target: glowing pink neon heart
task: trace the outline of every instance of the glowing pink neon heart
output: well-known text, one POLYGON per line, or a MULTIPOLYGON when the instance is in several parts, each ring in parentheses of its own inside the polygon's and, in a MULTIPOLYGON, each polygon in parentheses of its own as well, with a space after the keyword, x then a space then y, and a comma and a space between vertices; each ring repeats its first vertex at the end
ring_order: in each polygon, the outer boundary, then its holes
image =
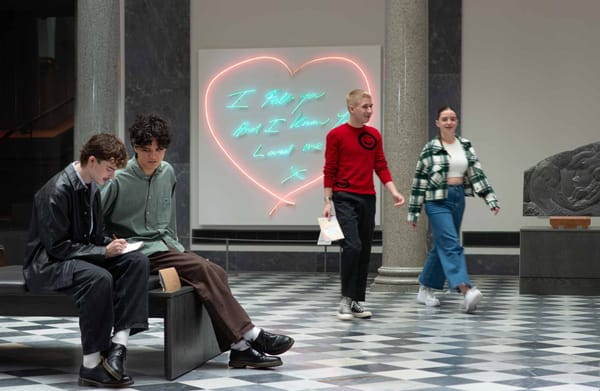
POLYGON ((360 75, 364 84, 366 91, 371 91, 370 84, 365 72, 356 62, 348 58, 339 56, 330 56, 317 58, 307 61, 294 70, 284 61, 276 57, 270 56, 258 56, 241 61, 225 68, 210 80, 204 95, 204 112, 209 132, 220 149, 230 162, 251 182, 263 191, 276 199, 277 203, 271 211, 271 215, 281 203, 289 205, 295 205, 295 202, 288 199, 291 195, 295 194, 319 181, 323 175, 319 175, 282 196, 250 174, 231 154, 219 136, 211 120, 210 95, 216 83, 222 78, 232 71, 249 64, 261 61, 272 62, 280 65, 286 69, 292 78, 304 68, 310 65, 326 62, 339 62, 351 65, 360 75))

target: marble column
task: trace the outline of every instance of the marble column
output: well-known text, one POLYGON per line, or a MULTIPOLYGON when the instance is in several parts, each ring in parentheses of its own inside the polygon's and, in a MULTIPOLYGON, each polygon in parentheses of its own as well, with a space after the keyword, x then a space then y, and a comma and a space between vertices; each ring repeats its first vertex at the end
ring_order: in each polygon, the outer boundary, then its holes
MULTIPOLYGON (((439 130, 435 125, 438 108, 445 106, 450 106, 456 109, 460 116, 461 110, 461 83, 462 61, 462 0, 429 0, 428 12, 429 24, 429 88, 429 118, 428 123, 430 139, 437 135, 439 130)), ((460 134, 460 125, 456 134, 460 134)))
POLYGON ((102 132, 118 134, 120 74, 120 0, 78 0, 76 4, 77 12, 77 48, 75 116, 74 149, 75 159, 79 156, 80 147, 94 134, 102 132))
MULTIPOLYGON (((421 0, 386 0, 386 32, 384 52, 384 104, 383 133, 386 156, 396 185, 408 202, 414 169, 419 153, 427 139, 428 24, 428 2, 421 0)), ((407 211, 406 205, 396 210, 388 193, 384 190, 382 221, 383 243, 382 265, 378 270, 378 274, 371 288, 372 291, 417 291, 417 277, 421 270, 427 248, 427 222, 421 218, 417 230, 409 229, 406 220, 407 211)))
POLYGON ((177 227, 179 240, 188 249, 191 242, 190 233, 190 202, 191 198, 190 185, 190 60, 190 0, 127 0, 124 5, 125 79, 124 119, 126 129, 131 125, 138 114, 157 113, 169 123, 173 131, 173 138, 164 159, 174 166, 177 177, 177 227))

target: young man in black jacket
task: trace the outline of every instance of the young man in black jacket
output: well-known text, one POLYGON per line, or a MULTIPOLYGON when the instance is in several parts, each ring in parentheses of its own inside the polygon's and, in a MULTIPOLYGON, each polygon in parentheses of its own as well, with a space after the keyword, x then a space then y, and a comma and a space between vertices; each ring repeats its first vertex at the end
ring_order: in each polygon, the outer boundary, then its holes
POLYGON ((28 289, 33 292, 55 291, 71 296, 78 305, 83 357, 79 380, 79 385, 121 388, 133 384, 133 380, 124 371, 123 362, 125 358, 128 336, 148 329, 148 308, 147 289, 149 269, 149 258, 138 252, 122 253, 128 243, 123 239, 112 240, 105 235, 103 216, 98 185, 102 185, 114 176, 115 171, 125 165, 127 154, 123 143, 112 134, 95 134, 82 148, 79 161, 70 164, 46 183, 35 195, 23 273, 28 289))

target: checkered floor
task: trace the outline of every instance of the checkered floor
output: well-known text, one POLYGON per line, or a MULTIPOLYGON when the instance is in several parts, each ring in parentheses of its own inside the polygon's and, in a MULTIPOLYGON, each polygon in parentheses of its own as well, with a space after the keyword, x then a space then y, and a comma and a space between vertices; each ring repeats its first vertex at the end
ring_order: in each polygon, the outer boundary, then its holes
MULTIPOLYGON (((407 294, 367 292, 368 308, 375 312, 371 320, 338 321, 335 316, 339 287, 338 276, 325 274, 238 274, 230 277, 232 289, 258 326, 294 336, 296 345, 282 356, 284 365, 273 370, 228 369, 228 355, 224 354, 172 382, 165 381, 162 375, 162 320, 152 319, 151 331, 131 337, 127 367, 135 382, 131 390, 365 390, 461 390, 494 391, 498 390, 597 391, 600 387, 600 298, 579 296, 538 296, 518 294, 518 280, 514 278, 475 277, 474 281, 484 294, 484 300, 475 314, 465 314, 460 310, 461 296, 456 293, 440 292, 441 308, 427 308, 415 302, 415 293, 407 294)), ((77 389, 77 375, 81 357, 77 320, 72 318, 16 318, 0 317, 0 390, 62 390, 77 389)))

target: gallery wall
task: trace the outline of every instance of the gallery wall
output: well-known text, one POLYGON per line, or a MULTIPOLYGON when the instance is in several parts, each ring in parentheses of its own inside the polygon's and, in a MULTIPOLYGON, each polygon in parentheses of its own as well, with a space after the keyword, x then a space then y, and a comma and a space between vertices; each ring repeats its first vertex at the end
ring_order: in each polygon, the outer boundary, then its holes
MULTIPOLYGON (((380 47, 384 44, 385 22, 385 0, 370 1, 368 6, 358 0, 334 0, 326 1, 312 0, 301 2, 270 0, 237 1, 233 0, 191 0, 191 138, 192 150, 204 150, 208 144, 218 150, 208 131, 202 110, 202 97, 198 96, 198 87, 215 75, 198 74, 198 69, 206 69, 206 64, 198 65, 198 58, 214 49, 238 49, 249 56, 274 53, 290 60, 292 68, 300 66, 304 61, 334 53, 343 54, 346 46, 352 58, 361 58, 361 47, 377 48, 373 53, 375 63, 380 65, 380 47), (279 50, 253 52, 249 49, 272 48, 279 50), (318 47, 335 47, 335 52, 318 50, 318 47), (307 52, 304 48, 315 47, 307 52)), ((250 182, 229 161, 219 161, 223 154, 192 153, 192 166, 205 173, 191 176, 191 188, 199 190, 192 194, 191 224, 193 228, 219 225, 217 221, 221 220, 221 224, 230 227, 240 224, 246 226, 288 225, 295 226, 310 224, 316 226, 316 218, 322 211, 322 182, 310 188, 309 197, 302 196, 296 199, 299 208, 281 206, 279 211, 270 218, 269 211, 278 201, 268 200, 268 195, 250 182), (223 167, 223 163, 233 169, 220 175, 218 189, 223 194, 236 194, 231 199, 232 208, 225 208, 216 199, 215 186, 205 186, 206 178, 213 176, 217 166, 223 167), (234 190, 229 182, 241 182, 247 184, 245 188, 234 190), (228 215, 218 220, 219 213, 228 215), (305 208, 305 200, 313 208, 305 208)), ((342 109, 346 90, 356 86, 343 86, 344 93, 337 93, 342 109)), ((253 179, 268 181, 258 175, 253 179)), ((369 65, 368 58, 360 62, 369 65)), ((379 79, 376 84, 379 91, 379 79)), ((271 184, 268 189, 275 189, 271 184)))
POLYGON ((600 140, 597 117, 600 106, 600 50, 598 44, 600 29, 597 18, 600 13, 600 2, 593 0, 502 0, 463 0, 462 113, 462 134, 473 141, 486 171, 500 198, 502 209, 500 214, 492 218, 480 200, 469 200, 468 209, 463 225, 463 230, 477 231, 481 230, 518 231, 521 226, 548 225, 547 218, 523 217, 522 212, 524 171, 548 156, 600 140))
MULTIPOLYGON (((600 51, 597 44, 600 27, 594 20, 600 13, 600 2, 593 0, 527 0, 462 0, 462 34, 461 133, 472 140, 501 202, 502 212, 493 218, 480 199, 469 199, 463 227, 463 231, 517 231, 523 226, 548 224, 539 218, 522 216, 522 198, 523 172, 547 156, 599 140, 596 116, 600 99, 600 79, 596 76, 600 65, 600 51)), ((385 31, 385 0, 370 1, 368 6, 357 0, 311 0, 300 2, 269 0, 238 1, 234 0, 191 0, 191 145, 203 141, 198 139, 198 98, 195 87, 198 82, 197 50, 273 47, 384 45, 385 31)), ((198 204, 193 193, 190 205, 191 227, 198 227, 198 204)), ((198 154, 191 152, 191 167, 198 167, 198 154)), ((198 188, 197 179, 192 170, 190 188, 198 188)), ((410 189, 400 189, 407 194, 410 189)))

